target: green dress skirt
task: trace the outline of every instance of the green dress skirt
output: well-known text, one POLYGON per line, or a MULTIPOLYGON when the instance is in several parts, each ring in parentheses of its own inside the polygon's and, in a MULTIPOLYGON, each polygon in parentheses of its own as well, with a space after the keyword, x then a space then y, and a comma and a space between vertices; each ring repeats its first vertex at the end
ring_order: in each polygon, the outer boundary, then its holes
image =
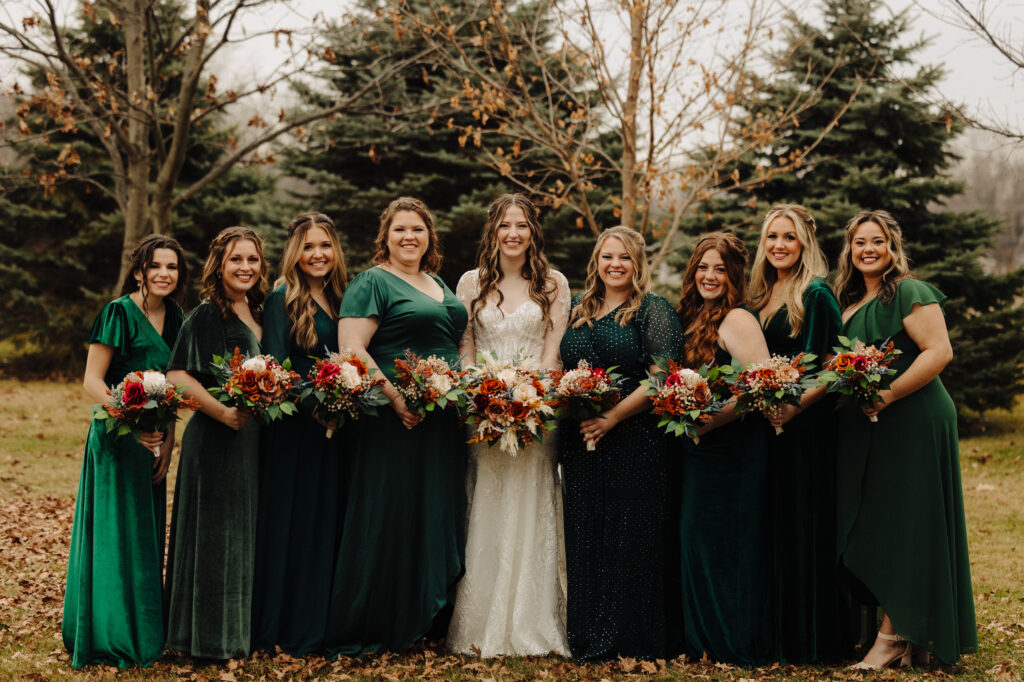
MULTIPOLYGON (((167 647, 201 658, 222 659, 247 655, 250 650, 252 594, 257 506, 259 422, 253 418, 238 432, 197 410, 188 423, 183 436, 174 493, 166 587, 167 647)), ((243 353, 260 353, 260 343, 245 323, 233 316, 223 319, 213 302, 204 301, 186 318, 168 364, 168 370, 185 370, 208 389, 218 382, 209 369, 212 355, 230 356, 236 347, 243 353)))
MULTIPOLYGON (((345 514, 330 600, 324 648, 329 655, 403 650, 433 629, 437 616, 450 613, 456 585, 464 570, 466 495, 465 485, 466 451, 463 432, 453 411, 430 413, 416 427, 407 430, 390 407, 384 406, 378 418, 365 418, 352 422, 344 456, 345 514)), ((433 354, 455 363, 458 359, 458 343, 469 320, 465 308, 438 277, 434 277, 445 293, 440 303, 395 275, 380 268, 372 268, 358 275, 347 288, 340 312, 341 317, 375 317, 379 325, 367 349, 381 369, 393 379, 394 361, 407 349, 424 357, 433 354)), ((438 631, 448 623, 437 622, 438 631)))
MULTIPOLYGON (((321 650, 342 514, 342 445, 349 435, 344 427, 328 440, 325 428, 312 415, 311 405, 305 403, 297 414, 264 427, 260 459, 260 479, 253 603, 253 647, 273 651, 276 644, 289 654, 298 657, 321 650)), ((308 356, 322 357, 338 348, 337 322, 318 306, 314 320, 318 340, 313 348, 301 348, 292 335, 292 323, 285 309, 285 285, 270 293, 264 305, 262 349, 281 361, 290 357, 293 370, 305 378, 315 362, 308 356)))
MULTIPOLYGON (((773 568, 775 591, 773 603, 777 659, 785 663, 839 660, 851 655, 844 632, 847 617, 837 579, 835 487, 836 468, 834 399, 826 397, 785 424, 783 433, 777 436, 771 431, 768 443, 771 463, 773 568)), ((819 363, 825 355, 833 353, 841 321, 837 300, 825 281, 814 280, 803 293, 804 321, 799 335, 792 337, 785 306, 763 325, 765 337, 770 353, 791 356, 802 352, 815 353, 819 363)))
MULTIPOLYGON (((166 483, 152 484, 154 453, 137 443, 133 437, 106 433, 105 421, 92 420, 88 433, 73 523, 62 626, 63 639, 75 668, 96 662, 127 668, 134 664, 148 666, 161 656, 165 648, 162 585, 166 505, 166 483)), ((163 333, 158 333, 128 295, 108 303, 95 321, 89 341, 112 347, 113 357, 104 379, 108 385, 117 385, 129 372, 152 369, 163 370, 182 321, 182 312, 174 303, 167 300, 163 333)))
MULTIPOLYGON (((870 423, 859 407, 844 407, 839 413, 839 554, 841 564, 855 580, 859 600, 872 608, 876 603, 889 618, 898 634, 929 651, 942 663, 954 664, 962 654, 977 651, 977 637, 962 494, 955 406, 938 376, 922 388, 894 402, 878 415, 878 423, 870 423)), ((857 310, 842 328, 846 336, 877 345, 890 338, 903 353, 891 367, 904 372, 921 352, 903 328, 903 320, 916 306, 942 302, 945 297, 929 284, 907 278, 899 283, 894 299, 887 303, 876 297, 857 310)), ((874 607, 867 612, 871 637, 876 627, 874 607)))

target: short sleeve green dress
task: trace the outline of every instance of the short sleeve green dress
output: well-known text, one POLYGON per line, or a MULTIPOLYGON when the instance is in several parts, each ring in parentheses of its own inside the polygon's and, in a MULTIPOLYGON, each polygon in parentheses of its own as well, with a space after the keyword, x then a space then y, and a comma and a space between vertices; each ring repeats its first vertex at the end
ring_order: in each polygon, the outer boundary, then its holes
MULTIPOLYGON (((769 466, 766 423, 760 415, 751 415, 713 430, 701 437, 696 445, 690 438, 677 439, 681 450, 681 475, 679 539, 681 551, 681 598, 683 621, 683 652, 699 661, 705 654, 713 660, 744 665, 764 664, 775 655, 771 603, 771 528, 769 510, 769 466)), ((724 348, 716 347, 714 365, 729 365, 733 358, 724 348)))
MULTIPOLYGON (((97 662, 125 668, 135 665, 148 666, 160 657, 164 650, 162 583, 166 506, 166 482, 152 485, 154 454, 130 437, 106 432, 105 422, 94 420, 90 424, 82 466, 71 539, 62 629, 64 642, 75 668, 97 662)), ((181 308, 167 300, 163 332, 159 334, 128 294, 107 304, 95 322, 88 342, 111 346, 114 355, 104 378, 106 385, 117 385, 130 371, 163 370, 182 321, 181 308)))
MULTIPOLYGON (((843 407, 838 416, 839 485, 838 490, 840 563, 864 589, 854 591, 859 601, 872 606, 879 605, 901 636, 931 652, 942 664, 954 664, 962 654, 977 651, 977 637, 962 494, 955 406, 938 376, 925 386, 887 406, 872 424, 858 407, 843 407)), ((887 303, 876 297, 854 312, 843 327, 844 335, 877 345, 890 338, 903 353, 891 366, 899 372, 905 371, 921 352, 902 325, 915 306, 941 303, 945 298, 934 286, 908 278, 899 283, 894 299, 887 303)), ((875 613, 870 609, 870 627, 873 634, 875 613)))
MULTIPOLYGON (((836 464, 834 399, 828 395, 786 424, 783 433, 777 436, 772 431, 768 442, 771 466, 773 546, 774 562, 776 655, 781 662, 796 664, 819 660, 840 660, 850 655, 843 632, 845 617, 837 579, 835 489, 836 464)), ((785 305, 762 327, 770 353, 792 356, 804 351, 818 355, 817 365, 835 347, 841 322, 838 303, 829 286, 823 280, 813 280, 803 293, 804 321, 800 333, 792 337, 785 305)))
MULTIPOLYGON (((253 604, 253 648, 274 651, 275 644, 292 656, 303 656, 320 650, 326 624, 328 599, 333 574, 342 505, 341 455, 347 434, 343 428, 328 440, 325 428, 312 416, 311 405, 303 404, 297 414, 264 427, 260 459, 260 480, 253 604)), ((337 320, 318 306, 314 318, 317 340, 312 348, 301 347, 292 335, 293 325, 285 306, 286 286, 282 285, 270 293, 264 305, 262 349, 280 361, 291 358, 292 369, 305 378, 315 362, 310 356, 320 357, 338 350, 337 320)))
MULTIPOLYGON (((198 658, 225 659, 249 654, 257 506, 259 423, 253 418, 238 432, 198 410, 190 419, 183 436, 174 493, 165 595, 167 602, 167 646, 198 658)), ((237 346, 242 353, 259 354, 261 344, 249 327, 234 315, 224 320, 216 306, 208 299, 195 308, 186 319, 171 354, 167 370, 185 370, 208 389, 218 383, 209 366, 213 355, 230 356, 237 346)))
MULTIPOLYGON (((581 660, 612 659, 618 655, 653 659, 666 657, 674 645, 667 609, 675 607, 668 581, 675 582, 673 566, 675 535, 668 510, 669 481, 668 440, 649 411, 621 421, 597 443, 595 452, 587 452, 576 421, 567 420, 560 425, 559 456, 563 471, 564 526, 567 570, 567 635, 573 657, 581 660)), ((674 309, 664 298, 649 293, 631 322, 622 327, 614 318, 619 308, 588 325, 567 329, 559 346, 564 367, 572 368, 582 359, 599 368, 617 366, 622 378, 622 393, 626 396, 639 386, 655 356, 679 359, 682 346, 682 329, 674 309)), ((580 296, 573 298, 572 307, 579 305, 580 296)))
MULTIPOLYGON (((343 461, 345 513, 329 608, 324 648, 329 655, 403 650, 429 632, 437 615, 449 612, 464 566, 466 495, 465 485, 466 447, 456 414, 450 410, 428 414, 416 427, 407 430, 391 407, 383 407, 378 418, 364 418, 351 423, 343 461)), ((456 364, 458 360, 458 343, 469 319, 465 308, 439 278, 432 275, 444 292, 439 302, 393 274, 375 266, 355 277, 346 290, 339 317, 375 317, 379 325, 367 351, 389 378, 394 378, 394 362, 407 349, 424 357, 434 354, 456 364)))

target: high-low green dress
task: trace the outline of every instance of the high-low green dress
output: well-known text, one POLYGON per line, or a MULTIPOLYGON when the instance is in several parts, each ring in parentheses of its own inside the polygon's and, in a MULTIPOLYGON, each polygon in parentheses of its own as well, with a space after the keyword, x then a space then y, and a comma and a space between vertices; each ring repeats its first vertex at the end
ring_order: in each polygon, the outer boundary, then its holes
MULTIPOLYGON (((198 410, 188 423, 183 436, 174 493, 166 589, 168 626, 167 647, 201 658, 222 659, 249 654, 257 504, 259 423, 254 417, 238 432, 198 410)), ((237 346, 243 354, 259 354, 260 342, 246 324, 233 315, 223 320, 216 306, 208 300, 196 307, 185 321, 168 363, 168 370, 185 370, 208 389, 219 382, 209 369, 213 354, 230 357, 237 346)))
MULTIPOLYGON (((62 630, 64 642, 75 668, 96 662, 127 668, 135 664, 148 666, 161 656, 164 650, 162 583, 166 506, 166 482, 152 485, 154 453, 136 442, 134 438, 106 432, 105 422, 93 420, 89 427, 78 492, 70 548, 62 630)), ((182 321, 182 311, 173 302, 165 301, 164 331, 159 334, 127 294, 107 304, 95 321, 89 341, 112 347, 113 358, 104 378, 106 385, 117 385, 129 372, 164 368, 182 321)))
MULTIPOLYGON (((836 464, 834 399, 827 396, 785 424, 783 433, 776 437, 771 429, 768 442, 771 466, 773 547, 774 617, 778 660, 787 663, 836 660, 849 656, 842 630, 845 619, 837 578, 835 488, 836 464)), ((833 352, 841 322, 838 302, 828 285, 823 280, 813 280, 803 293, 804 319, 800 333, 792 338, 785 305, 762 327, 770 353, 791 356, 804 352, 817 354, 816 368, 826 354, 833 352)))
MULTIPOLYGON (((705 653, 714 660, 748 665, 768 662, 774 654, 771 577, 771 530, 769 510, 769 466, 766 421, 758 415, 750 415, 704 434, 696 445, 690 438, 680 438, 681 474, 679 539, 681 550, 681 597, 683 620, 683 651, 691 658, 700 659, 705 653)), ((730 353, 716 346, 715 365, 728 365, 733 361, 730 353)))
MULTIPOLYGON (((324 648, 329 655, 403 650, 430 631, 436 617, 450 607, 464 569, 466 497, 465 483, 466 455, 464 433, 453 410, 429 414, 414 428, 406 429, 395 412, 385 405, 377 418, 365 418, 352 422, 343 460, 346 506, 341 540, 334 576, 324 648)), ((379 326, 366 350, 390 379, 394 377, 394 362, 407 349, 424 357, 434 354, 456 364, 459 342, 469 319, 465 308, 437 276, 433 276, 444 292, 440 303, 393 274, 376 267, 357 275, 346 290, 339 317, 376 318, 379 326)))
MULTIPOLYGON (((260 481, 253 605, 253 647, 273 651, 276 644, 289 654, 300 657, 321 649, 340 528, 343 485, 341 467, 342 445, 347 439, 347 429, 340 429, 328 440, 325 427, 312 417, 311 404, 303 404, 298 414, 270 424, 264 429, 260 460, 260 481)), ((337 322, 318 305, 314 319, 317 338, 314 348, 301 348, 292 334, 293 326, 285 307, 286 286, 282 285, 269 294, 264 306, 262 348, 281 362, 290 357, 293 370, 305 378, 315 362, 309 356, 321 357, 338 349, 337 322)))
MULTIPOLYGON (((843 407, 839 414, 839 497, 839 553, 841 564, 865 590, 854 591, 861 600, 881 607, 901 636, 933 653, 940 662, 953 665, 962 654, 977 651, 978 646, 963 505, 955 406, 938 376, 923 387, 886 407, 871 424, 858 406, 843 407)), ((921 352, 902 325, 915 306, 940 303, 946 299, 934 286, 908 278, 899 283, 896 295, 889 304, 876 297, 854 312, 843 327, 844 335, 877 345, 890 338, 903 353, 891 366, 899 372, 905 371, 921 352)), ((870 609, 870 633, 874 633, 874 608, 870 609)))

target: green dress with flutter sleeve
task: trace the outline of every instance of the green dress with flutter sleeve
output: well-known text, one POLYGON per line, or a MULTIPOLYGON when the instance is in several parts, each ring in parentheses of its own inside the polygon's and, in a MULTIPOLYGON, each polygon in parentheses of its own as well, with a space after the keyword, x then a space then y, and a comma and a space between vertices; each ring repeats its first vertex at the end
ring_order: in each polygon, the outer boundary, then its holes
MULTIPOLYGON (((312 416, 311 403, 301 403, 298 414, 274 422, 264 428, 260 454, 260 480, 253 604, 253 648, 274 651, 275 644, 293 657, 320 651, 326 624, 328 602, 340 527, 343 486, 341 467, 343 446, 348 434, 343 426, 328 440, 325 427, 312 416)), ((321 357, 338 350, 337 320, 318 306, 314 318, 317 340, 312 348, 301 347, 292 333, 293 325, 285 306, 286 286, 282 285, 270 293, 264 305, 262 348, 280 362, 290 358, 293 370, 305 379, 315 362, 310 356, 321 357)))
MULTIPOLYGON (((94 420, 90 423, 76 503, 69 558, 62 629, 64 642, 75 668, 97 662, 125 668, 135 665, 148 666, 161 656, 164 650, 162 583, 166 506, 166 483, 152 484, 154 454, 129 435, 121 436, 106 432, 106 422, 94 420)), ((107 304, 95 322, 88 342, 112 347, 113 357, 104 378, 106 385, 115 386, 131 371, 163 370, 182 321, 182 311, 172 302, 166 300, 163 332, 159 334, 128 294, 107 304)))
MULTIPOLYGON (((257 505, 259 422, 254 418, 237 431, 198 410, 190 419, 183 436, 174 492, 166 588, 167 612, 167 647, 199 658, 226 659, 249 654, 257 505)), ((195 308, 186 319, 171 354, 167 370, 185 370, 206 388, 219 384, 210 367, 213 354, 229 359, 237 346, 243 354, 259 354, 261 344, 249 327, 234 315, 224 320, 216 306, 208 299, 195 308)))
MULTIPOLYGON (((879 605, 901 636, 931 652, 944 664, 954 664, 961 655, 978 649, 961 483, 956 410, 938 375, 930 383, 892 403, 878 414, 878 423, 870 423, 859 407, 843 407, 838 414, 839 490, 839 561, 860 589, 854 593, 865 605, 879 605)), ((930 284, 907 278, 899 283, 895 298, 888 303, 876 297, 854 312, 842 328, 845 336, 878 345, 890 338, 903 353, 891 366, 903 373, 921 353, 902 325, 915 306, 941 303, 946 298, 930 284)), ((869 632, 875 633, 875 608, 869 609, 869 632)))
MULTIPOLYGON (((377 418, 362 418, 350 424, 343 463, 346 507, 331 596, 324 648, 329 655, 403 650, 430 631, 437 616, 448 613, 464 568, 466 496, 465 482, 466 450, 463 431, 453 410, 429 413, 416 427, 407 430, 391 406, 383 406, 377 418)), ((390 379, 394 377, 394 362, 407 349, 422 356, 437 355, 454 364, 458 361, 458 345, 468 320, 466 309, 437 276, 433 277, 443 290, 443 299, 439 302, 392 273, 376 267, 359 274, 347 287, 339 317, 375 318, 379 325, 366 350, 390 379)))
MULTIPOLYGON (((843 633, 846 617, 837 578, 835 489, 836 464, 834 399, 827 396, 785 424, 783 433, 777 436, 771 430, 768 442, 771 466, 773 547, 774 617, 778 660, 787 663, 839 660, 851 655, 843 633)), ((830 287, 822 280, 813 280, 803 292, 804 320, 799 334, 792 336, 785 305, 762 327, 771 354, 793 356, 801 352, 816 353, 815 372, 825 355, 833 353, 841 322, 838 303, 830 287)))

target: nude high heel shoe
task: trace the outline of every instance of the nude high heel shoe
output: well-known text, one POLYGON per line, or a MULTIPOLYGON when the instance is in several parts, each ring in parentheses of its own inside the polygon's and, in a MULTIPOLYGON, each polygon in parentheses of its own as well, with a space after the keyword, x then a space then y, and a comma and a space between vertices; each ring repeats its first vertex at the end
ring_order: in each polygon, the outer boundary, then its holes
POLYGON ((889 635, 878 631, 877 637, 887 641, 898 642, 906 642, 906 646, 903 651, 897 652, 889 659, 880 665, 869 664, 862 660, 862 661, 847 668, 848 670, 875 671, 889 667, 899 661, 899 667, 909 667, 912 663, 913 648, 912 644, 897 634, 889 635))

